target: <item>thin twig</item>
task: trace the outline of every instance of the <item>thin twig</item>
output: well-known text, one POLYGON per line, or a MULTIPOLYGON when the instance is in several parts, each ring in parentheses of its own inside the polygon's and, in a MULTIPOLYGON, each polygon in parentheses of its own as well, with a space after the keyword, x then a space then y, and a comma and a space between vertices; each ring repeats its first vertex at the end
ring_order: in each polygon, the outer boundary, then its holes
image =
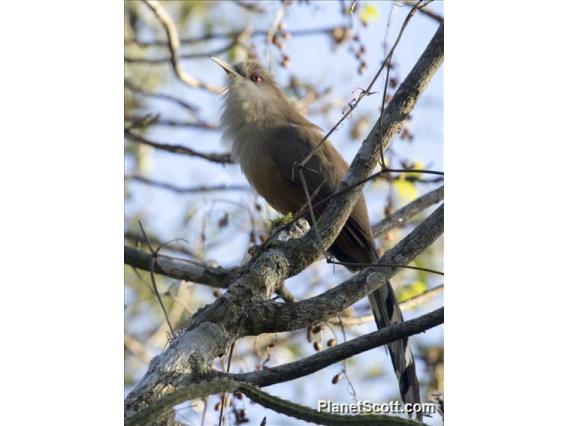
POLYGON ((154 147, 154 148, 178 154, 181 154, 204 159, 216 163, 225 164, 229 164, 233 163, 229 153, 203 153, 181 145, 168 144, 152 141, 143 136, 133 132, 126 128, 124 131, 130 141, 139 143, 154 147))
POLYGON ((185 121, 160 117, 160 114, 147 114, 143 116, 125 115, 125 121, 133 123, 128 127, 129 129, 136 128, 147 128, 151 126, 183 127, 186 128, 195 128, 205 130, 217 131, 219 128, 218 124, 208 122, 201 120, 189 121, 185 121))
POLYGON ((408 265, 385 263, 376 264, 374 263, 352 262, 345 262, 337 261, 332 259, 328 259, 326 263, 341 265, 351 267, 374 267, 397 268, 417 270, 434 274, 444 276, 443 272, 432 269, 427 268, 408 265))
MULTIPOLYGON (((236 38, 243 31, 231 31, 229 32, 205 34, 207 35, 196 37, 190 37, 180 38, 180 45, 195 44, 217 39, 236 38)), ((286 31, 292 36, 296 37, 328 35, 338 28, 342 28, 343 24, 334 25, 318 28, 311 28, 286 31)), ((125 44, 136 44, 142 47, 149 47, 153 46, 164 47, 168 47, 168 42, 164 40, 160 40, 146 41, 134 39, 125 40, 125 44)), ((259 29, 250 31, 250 37, 266 37, 268 31, 263 29, 259 29)))
MULTIPOLYGON (((223 391, 222 395, 220 413, 218 426, 222 426, 221 425, 223 421, 223 417, 225 401, 225 394, 223 391)), ((228 374, 230 371, 230 367, 235 343, 234 341, 231 345, 228 357, 228 363, 226 373, 228 374)))
MULTIPOLYGON (((320 206, 358 186, 365 184, 367 182, 381 177, 389 172, 394 171, 403 173, 424 174, 431 174, 443 176, 445 174, 439 171, 416 169, 383 169, 378 172, 371 175, 357 182, 347 186, 331 195, 327 196, 315 203, 312 203, 312 209, 316 207, 320 206)), ((267 245, 278 232, 292 225, 305 216, 308 211, 307 204, 294 215, 293 219, 288 222, 277 230, 264 244, 267 245)), ((431 183, 436 183, 437 182, 429 182, 431 183)))
POLYGON ((126 79, 124 81, 125 88, 126 88, 135 93, 148 97, 165 100, 169 101, 178 105, 184 108, 193 114, 197 112, 198 108, 184 100, 168 94, 156 92, 151 92, 136 84, 130 80, 126 79))
MULTIPOLYGON (((423 6, 418 8, 418 11, 426 16, 427 16, 433 19, 437 22, 440 23, 444 22, 444 17, 423 6)), ((403 2, 406 6, 413 7, 415 3, 413 0, 404 0, 403 2)))
MULTIPOLYGON (((239 44, 238 41, 235 40, 217 49, 215 49, 205 52, 178 54, 177 61, 197 59, 207 59, 211 56, 221 55, 239 44)), ((127 63, 139 64, 156 65, 172 63, 172 56, 167 56, 155 58, 135 57, 125 56, 124 59, 127 63)))
MULTIPOLYGON (((342 117, 302 161, 295 165, 298 169, 298 173, 301 179, 308 206, 309 212, 317 239, 323 256, 327 258, 328 263, 336 263, 327 256, 323 242, 318 227, 310 197, 303 173, 307 163, 324 143, 332 132, 349 116, 363 98, 371 93, 371 90, 375 82, 384 68, 387 67, 387 80, 390 67, 390 61, 406 27, 411 18, 414 14, 416 9, 421 3, 421 0, 410 11, 402 25, 397 38, 393 46, 369 85, 366 89, 362 91, 354 102, 350 102, 348 111, 342 117)), ((379 124, 380 129, 378 138, 382 138, 382 122, 384 114, 384 105, 388 80, 385 84, 383 96, 383 109, 381 113, 379 124)), ((381 143, 380 152, 382 157, 383 148, 381 143)), ((384 170, 384 161, 380 163, 384 170)), ((292 176, 294 176, 294 167, 292 171, 292 176)))
POLYGON ((443 200, 444 196, 444 187, 442 186, 416 199, 398 210, 391 215, 386 217, 378 223, 372 227, 374 237, 377 237, 383 235, 387 232, 392 229, 406 224, 413 216, 431 206, 443 200))
POLYGON ((407 310, 417 306, 426 302, 443 293, 444 289, 444 284, 439 285, 431 288, 417 295, 399 302, 402 310, 407 310))
POLYGON ((127 175, 124 180, 138 182, 151 186, 168 190, 180 194, 189 194, 222 191, 250 191, 250 187, 245 185, 231 185, 227 184, 209 185, 200 185, 185 187, 181 187, 165 182, 158 181, 138 175, 127 175))
MULTIPOLYGON (((382 138, 382 131, 384 112, 390 72, 391 67, 392 55, 387 55, 386 48, 387 50, 388 32, 389 32, 393 9, 395 3, 392 2, 388 17, 387 22, 384 40, 385 57, 384 61, 386 64, 386 74, 381 103, 381 106, 379 122, 379 138, 382 138)), ((379 164, 382 169, 386 168, 386 164, 384 158, 384 149, 381 143, 380 150, 379 164)))
POLYGON ((159 249, 154 250, 146 233, 143 226, 141 221, 138 221, 138 223, 149 250, 152 254, 152 260, 150 266, 150 273, 153 289, 160 305, 171 333, 172 339, 174 335, 174 330, 169 319, 167 310, 166 309, 157 287, 154 271, 155 262, 157 258, 159 249))
POLYGON ((363 352, 389 343, 393 341, 419 333, 444 323, 444 308, 442 307, 425 315, 393 325, 381 329, 340 344, 297 361, 253 372, 227 375, 231 379, 246 382, 260 386, 267 386, 288 381, 311 374, 337 362, 363 352))
POLYGON ((165 29, 168 41, 168 46, 170 53, 170 61, 176 77, 181 81, 191 87, 203 89, 213 93, 220 94, 224 91, 222 88, 217 86, 202 82, 189 74, 181 67, 179 48, 180 46, 178 33, 174 22, 161 3, 156 0, 142 0, 152 11, 161 23, 165 29))
MULTIPOLYGON (((442 284, 431 288, 411 298, 399 301, 399 306, 403 312, 422 304, 443 293, 444 286, 442 284)), ((341 323, 346 326, 353 326, 368 323, 374 321, 374 315, 372 314, 355 317, 351 316, 344 316, 336 318, 331 318, 328 322, 334 325, 338 325, 341 323)))
POLYGON ((339 126, 353 111, 364 97, 370 95, 372 87, 385 67, 387 62, 392 56, 411 18, 414 16, 416 9, 422 0, 421 0, 411 9, 402 25, 398 35, 386 58, 366 89, 361 91, 356 99, 349 103, 348 109, 339 120, 328 132, 316 146, 296 167, 300 168, 304 167, 317 151, 329 137, 339 126))

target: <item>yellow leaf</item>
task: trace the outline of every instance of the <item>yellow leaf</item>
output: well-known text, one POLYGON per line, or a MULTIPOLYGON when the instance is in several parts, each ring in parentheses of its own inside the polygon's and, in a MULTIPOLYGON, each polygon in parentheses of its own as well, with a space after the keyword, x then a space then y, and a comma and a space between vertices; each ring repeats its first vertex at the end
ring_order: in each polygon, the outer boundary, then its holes
POLYGON ((361 21, 366 24, 377 20, 379 16, 379 13, 377 9, 372 5, 366 5, 361 9, 359 17, 361 21))
POLYGON ((394 186, 400 198, 404 201, 410 202, 418 197, 418 193, 415 185, 411 182, 404 180, 397 180, 394 182, 394 186))
MULTIPOLYGON (((425 166, 424 162, 420 161, 414 161, 412 165, 412 168, 415 169, 424 169, 425 167, 425 166)), ((420 178, 422 174, 420 173, 406 173, 406 176, 412 176, 418 178, 420 178)))
POLYGON ((423 282, 418 280, 410 284, 403 286, 398 292, 398 298, 401 303, 407 300, 417 296, 428 290, 427 285, 423 282))

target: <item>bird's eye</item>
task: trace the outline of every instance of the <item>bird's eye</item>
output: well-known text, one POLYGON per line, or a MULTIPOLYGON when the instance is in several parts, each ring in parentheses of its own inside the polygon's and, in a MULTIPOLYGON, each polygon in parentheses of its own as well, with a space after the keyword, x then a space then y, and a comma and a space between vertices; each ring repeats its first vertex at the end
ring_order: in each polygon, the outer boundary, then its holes
POLYGON ((256 72, 253 72, 250 77, 250 80, 256 83, 260 83, 263 80, 260 74, 256 72))

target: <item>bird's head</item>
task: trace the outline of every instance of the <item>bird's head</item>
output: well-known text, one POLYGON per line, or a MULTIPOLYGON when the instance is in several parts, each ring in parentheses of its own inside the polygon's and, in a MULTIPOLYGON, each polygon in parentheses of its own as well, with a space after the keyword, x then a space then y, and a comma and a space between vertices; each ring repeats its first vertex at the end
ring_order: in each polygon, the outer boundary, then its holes
POLYGON ((268 120, 278 120, 286 115, 293 108, 275 82, 272 76, 257 60, 251 59, 235 64, 230 64, 216 56, 210 58, 227 73, 227 87, 225 103, 224 121, 237 121, 241 124, 250 123, 261 125, 268 120))
POLYGON ((239 159, 241 150, 243 146, 251 143, 271 140, 275 130, 287 126, 299 126, 320 130, 316 125, 310 122, 289 102, 268 71, 263 68, 258 61, 251 59, 232 65, 217 57, 210 57, 227 73, 227 86, 221 123, 224 133, 224 140, 232 145, 233 159, 239 159))
POLYGON ((220 58, 211 56, 211 59, 225 71, 227 75, 228 87, 229 92, 242 90, 249 96, 260 93, 264 91, 272 95, 282 95, 270 73, 255 59, 248 59, 236 64, 230 64, 220 58))

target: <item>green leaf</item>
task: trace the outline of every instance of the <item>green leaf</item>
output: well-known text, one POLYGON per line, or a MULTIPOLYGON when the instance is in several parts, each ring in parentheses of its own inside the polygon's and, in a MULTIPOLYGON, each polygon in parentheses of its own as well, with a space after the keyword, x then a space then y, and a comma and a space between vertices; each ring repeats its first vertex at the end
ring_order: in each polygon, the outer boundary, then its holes
POLYGON ((280 226, 285 225, 289 223, 293 220, 294 216, 291 212, 287 214, 276 218, 270 221, 270 229, 273 229, 280 226))

